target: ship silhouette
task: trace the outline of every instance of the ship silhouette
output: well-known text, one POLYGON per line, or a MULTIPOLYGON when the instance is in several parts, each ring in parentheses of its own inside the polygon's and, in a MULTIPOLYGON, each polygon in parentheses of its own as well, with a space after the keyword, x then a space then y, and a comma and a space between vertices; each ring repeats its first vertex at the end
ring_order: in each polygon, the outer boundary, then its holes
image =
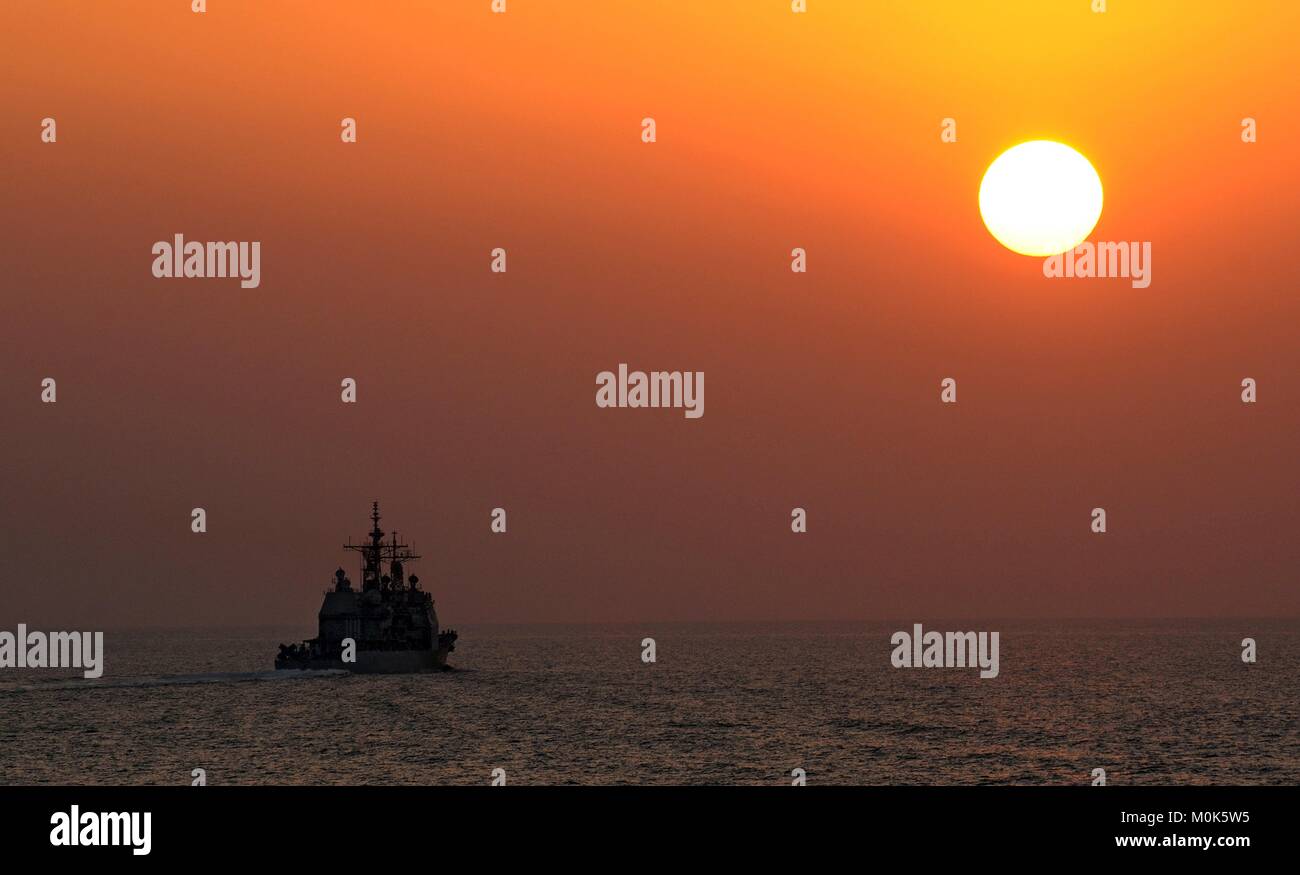
POLYGON ((390 542, 384 542, 385 533, 379 527, 379 502, 374 502, 371 516, 373 527, 365 544, 344 544, 344 548, 361 554, 361 590, 355 590, 342 567, 335 571, 332 589, 327 590, 319 612, 318 637, 294 644, 281 644, 274 668, 307 670, 342 669, 362 673, 405 673, 448 669, 446 660, 458 637, 454 630, 440 631, 432 596, 420 588, 418 576, 405 574, 406 564, 420 558, 393 533, 390 542))

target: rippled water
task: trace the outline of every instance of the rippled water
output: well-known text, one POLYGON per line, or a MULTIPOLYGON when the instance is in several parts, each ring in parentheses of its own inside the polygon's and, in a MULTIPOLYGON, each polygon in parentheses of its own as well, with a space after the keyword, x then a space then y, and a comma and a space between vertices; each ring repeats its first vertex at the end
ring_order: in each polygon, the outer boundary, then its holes
POLYGON ((561 626, 462 628, 451 674, 366 676, 268 671, 277 642, 303 638, 305 629, 207 630, 108 633, 106 675, 96 682, 45 671, 0 670, 0 783, 189 784, 191 769, 205 768, 209 784, 312 783, 485 784, 500 766, 511 784, 578 783, 782 784, 803 767, 811 784, 1089 783, 1092 768, 1105 767, 1110 783, 1300 784, 1300 621, 926 623, 927 630, 1000 630, 1000 677, 981 681, 975 670, 893 669, 889 636, 912 623, 868 624, 561 626), (1240 659, 1240 640, 1248 635, 1258 640, 1259 663, 1247 666, 1240 659), (659 662, 643 665, 640 641, 655 637, 659 662))

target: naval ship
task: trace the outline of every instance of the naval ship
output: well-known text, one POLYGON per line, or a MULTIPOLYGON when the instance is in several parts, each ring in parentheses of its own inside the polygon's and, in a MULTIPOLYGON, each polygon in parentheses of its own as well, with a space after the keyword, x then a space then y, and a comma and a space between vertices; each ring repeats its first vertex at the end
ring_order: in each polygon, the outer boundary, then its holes
POLYGON ((420 558, 393 533, 390 542, 384 542, 385 533, 379 527, 379 504, 374 502, 371 517, 373 527, 365 544, 344 544, 344 548, 361 554, 361 590, 355 590, 342 567, 337 570, 320 609, 318 637, 295 644, 281 644, 274 668, 307 670, 342 669, 362 673, 405 673, 448 669, 446 661, 458 637, 454 630, 440 631, 432 596, 420 588, 418 576, 405 574, 405 564, 420 558))

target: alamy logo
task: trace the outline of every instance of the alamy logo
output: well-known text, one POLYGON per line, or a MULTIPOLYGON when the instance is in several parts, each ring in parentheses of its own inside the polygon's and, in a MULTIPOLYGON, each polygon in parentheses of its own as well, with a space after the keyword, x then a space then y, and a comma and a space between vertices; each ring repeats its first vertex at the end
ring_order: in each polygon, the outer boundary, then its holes
POLYGON ((1043 275, 1049 278, 1130 278, 1133 288, 1147 288, 1151 283, 1151 242, 1104 242, 1094 243, 1086 241, 1071 250, 1045 258, 1043 265, 1043 275))
POLYGON ((83 675, 87 678, 99 678, 103 671, 103 632, 59 632, 45 633, 37 631, 28 632, 25 624, 19 624, 16 633, 0 630, 0 668, 84 668, 83 675))
POLYGON ((670 407, 685 408, 685 418, 698 419, 704 414, 704 372, 659 371, 655 372, 629 371, 626 363, 619 363, 617 375, 610 371, 603 371, 596 375, 596 405, 601 408, 670 407))
POLYGON ((72 805, 69 812, 55 812, 49 820, 53 827, 50 834, 50 843, 54 846, 130 846, 133 854, 138 856, 149 855, 151 848, 151 812, 81 812, 79 806, 72 805))
POLYGON ((980 667, 980 678, 996 678, 999 673, 999 632, 923 632, 922 624, 914 624, 912 635, 903 630, 892 634, 891 644, 895 646, 890 660, 895 668, 943 668, 980 667))
POLYGON ((182 234, 175 234, 172 242, 158 240, 150 250, 155 257, 151 271, 155 278, 211 278, 240 277, 242 288, 257 288, 260 284, 260 242, 185 242, 182 234))

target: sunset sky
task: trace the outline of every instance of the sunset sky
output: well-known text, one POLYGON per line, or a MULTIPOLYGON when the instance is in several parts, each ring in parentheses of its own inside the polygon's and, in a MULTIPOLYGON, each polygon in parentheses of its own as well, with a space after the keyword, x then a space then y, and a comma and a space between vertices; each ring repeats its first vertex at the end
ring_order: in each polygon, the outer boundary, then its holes
POLYGON ((0 158, 3 162, 0 527, 5 567, 0 621, 63 628, 201 624, 314 623, 320 593, 340 563, 357 576, 340 544, 365 532, 370 502, 426 556, 416 567, 448 625, 490 622, 1137 616, 1293 616, 1300 612, 1300 307, 1295 237, 1300 227, 1300 103, 1294 59, 1300 4, 1113 0, 1097 15, 1086 0, 883 2, 756 0, 644 3, 514 0, 497 16, 487 0, 211 0, 201 15, 186 0, 40 1, 0 6, 0 158), (1038 137, 1066 142, 1090 158, 1106 190, 1093 240, 1152 241, 1154 281, 1044 279, 1040 261, 1003 249, 982 226, 976 198, 984 169, 1007 147, 1038 137), (707 413, 596 408, 595 375, 618 367, 705 372, 707 413), (262 241, 262 282, 154 279, 150 246, 179 233, 192 240, 262 241), (939 403, 942 378, 958 380, 958 404, 939 403), (808 509, 808 534, 790 532, 791 508, 808 509), (342 378, 357 379, 359 404, 340 403, 342 378), (490 273, 490 250, 508 249, 508 273, 490 273), (192 507, 208 510, 208 533, 190 532, 192 507), (507 509, 508 533, 491 534, 489 512, 507 509), (58 403, 40 403, 42 378, 57 379, 58 403), (790 272, 792 248, 808 250, 808 273, 790 272), (1258 380, 1259 403, 1240 402, 1243 378, 1258 380), (1090 532, 1091 508, 1107 509, 1108 532, 1090 532), (357 119, 358 143, 340 142, 342 118, 357 119), (1242 118, 1258 119, 1258 143, 1241 142, 1242 118), (42 118, 57 119, 57 143, 41 142, 42 118), (657 143, 640 141, 645 116, 657 120, 657 143), (958 142, 940 142, 945 117, 957 121, 958 142))

